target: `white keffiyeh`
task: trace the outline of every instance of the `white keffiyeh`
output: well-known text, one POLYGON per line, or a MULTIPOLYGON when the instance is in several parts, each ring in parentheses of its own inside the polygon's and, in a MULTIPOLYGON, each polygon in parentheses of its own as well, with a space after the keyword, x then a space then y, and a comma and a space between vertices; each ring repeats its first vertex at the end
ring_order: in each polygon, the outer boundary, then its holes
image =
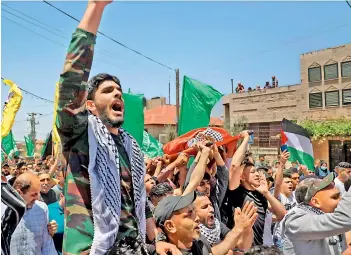
MULTIPOLYGON (((93 115, 89 115, 88 130, 89 152, 89 165, 88 169, 91 188, 93 217, 94 221, 94 236, 90 254, 105 254, 115 241, 118 233, 120 220, 121 206, 120 170, 118 149, 110 133, 100 119, 93 115)), ((146 193, 144 183, 144 178, 145 172, 142 153, 136 141, 128 133, 119 128, 119 134, 130 160, 134 198, 135 210, 139 233, 144 241, 146 236, 146 217, 145 213, 146 193)))
POLYGON ((215 219, 215 225, 213 229, 207 227, 203 224, 199 223, 201 235, 203 235, 207 240, 212 247, 220 242, 220 235, 221 231, 220 228, 220 224, 219 220, 215 219))

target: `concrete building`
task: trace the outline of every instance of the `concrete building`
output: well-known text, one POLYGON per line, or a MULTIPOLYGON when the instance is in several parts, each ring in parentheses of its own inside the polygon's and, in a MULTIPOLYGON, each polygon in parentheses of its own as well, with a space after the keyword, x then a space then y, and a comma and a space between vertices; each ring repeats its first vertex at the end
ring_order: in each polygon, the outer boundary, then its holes
MULTIPOLYGON (((341 46, 319 50, 300 55, 300 63, 301 83, 292 85, 235 94, 230 94, 223 97, 225 122, 232 125, 239 122, 243 122, 247 123, 249 128, 255 130, 255 142, 252 147, 255 150, 268 155, 273 158, 277 155, 280 145, 279 131, 280 129, 280 121, 284 118, 300 122, 304 120, 314 120, 351 119, 351 44, 347 44, 341 46)), ((336 161, 344 160, 351 162, 351 137, 329 137, 325 139, 313 142, 315 159, 322 159, 334 166, 336 161), (334 153, 339 153, 336 159, 334 153)))

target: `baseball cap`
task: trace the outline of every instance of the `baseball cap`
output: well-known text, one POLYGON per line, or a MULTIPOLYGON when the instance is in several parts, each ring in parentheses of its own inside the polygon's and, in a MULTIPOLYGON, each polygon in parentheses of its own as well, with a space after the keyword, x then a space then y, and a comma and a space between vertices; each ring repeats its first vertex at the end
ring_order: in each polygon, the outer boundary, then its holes
POLYGON ((334 173, 330 173, 330 174, 323 178, 324 179, 314 178, 307 178, 302 181, 298 186, 295 192, 296 199, 298 203, 299 203, 303 202, 308 203, 315 194, 323 189, 327 187, 334 181, 335 177, 334 173))
POLYGON ((169 196, 164 198, 160 201, 155 209, 154 214, 157 226, 163 226, 165 222, 169 219, 172 213, 179 210, 184 208, 192 204, 192 202, 196 199, 196 195, 195 191, 183 196, 169 196))
POLYGON ((5 163, 2 164, 2 167, 7 167, 5 166, 9 167, 9 164, 5 162, 5 163))

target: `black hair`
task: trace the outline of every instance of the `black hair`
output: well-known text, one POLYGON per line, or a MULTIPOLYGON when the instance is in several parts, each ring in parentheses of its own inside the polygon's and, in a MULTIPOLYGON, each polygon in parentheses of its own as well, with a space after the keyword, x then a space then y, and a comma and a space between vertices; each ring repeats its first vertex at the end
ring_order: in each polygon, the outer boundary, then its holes
POLYGON ((25 162, 21 162, 17 164, 17 169, 19 169, 23 167, 23 166, 27 164, 25 162))
POLYGON ((285 170, 283 173, 283 178, 291 178, 292 172, 289 170, 285 170))
POLYGON ((348 191, 351 185, 351 178, 350 178, 347 180, 346 181, 344 184, 345 191, 348 191))
POLYGON ((94 76, 88 81, 88 95, 87 99, 89 100, 93 100, 95 96, 95 94, 100 84, 105 81, 112 81, 114 82, 121 87, 120 80, 115 76, 105 73, 101 73, 94 76))
POLYGON ((152 188, 149 195, 150 198, 154 197, 155 198, 162 197, 168 194, 173 193, 173 189, 170 185, 169 183, 165 182, 158 184, 152 187, 152 188))
POLYGON ((246 255, 283 255, 283 253, 275 246, 271 246, 262 245, 258 246, 255 246, 251 248, 251 249, 244 253, 246 255))

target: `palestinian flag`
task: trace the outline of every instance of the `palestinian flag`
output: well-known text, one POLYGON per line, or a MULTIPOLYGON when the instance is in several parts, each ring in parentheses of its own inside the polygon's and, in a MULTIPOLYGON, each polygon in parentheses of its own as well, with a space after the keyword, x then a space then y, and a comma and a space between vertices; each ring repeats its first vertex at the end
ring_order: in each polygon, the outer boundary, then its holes
POLYGON ((283 119, 282 124, 281 137, 282 141, 282 146, 286 145, 290 154, 289 160, 293 162, 297 161, 301 164, 306 165, 310 171, 314 171, 314 165, 313 148, 308 131, 302 127, 288 120, 283 119))

